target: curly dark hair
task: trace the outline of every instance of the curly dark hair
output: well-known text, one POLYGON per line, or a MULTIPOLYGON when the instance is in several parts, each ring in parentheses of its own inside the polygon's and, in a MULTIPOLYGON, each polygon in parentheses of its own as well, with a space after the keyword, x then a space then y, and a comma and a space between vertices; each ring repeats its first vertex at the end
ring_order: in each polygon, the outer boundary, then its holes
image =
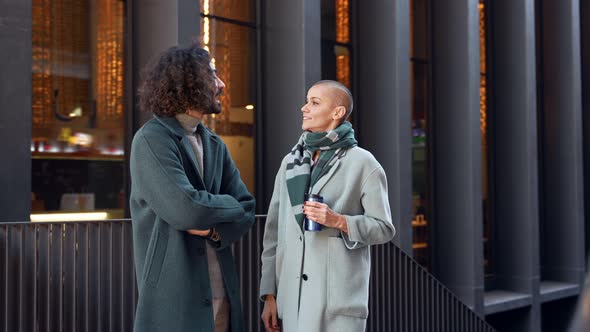
POLYGON ((214 73, 210 65, 210 58, 209 53, 198 45, 187 47, 172 47, 165 51, 147 66, 143 73, 143 81, 139 89, 139 106, 141 110, 163 117, 172 117, 179 113, 185 113, 188 109, 206 111, 217 105, 215 97, 217 90, 214 73))

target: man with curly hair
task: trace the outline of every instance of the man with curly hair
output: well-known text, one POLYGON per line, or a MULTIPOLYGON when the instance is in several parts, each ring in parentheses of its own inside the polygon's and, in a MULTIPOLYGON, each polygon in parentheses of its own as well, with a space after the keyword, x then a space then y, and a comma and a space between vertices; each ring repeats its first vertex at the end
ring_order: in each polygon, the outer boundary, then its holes
POLYGON ((133 138, 130 161, 131 183, 130 209, 132 220, 136 274, 139 294, 133 331, 243 331, 244 327, 238 287, 239 283, 230 245, 247 232, 254 222, 254 199, 245 186, 224 142, 201 122, 202 115, 221 112, 219 97, 226 85, 217 76, 207 51, 197 46, 187 48, 173 47, 165 51, 146 71, 139 92, 139 105, 142 110, 153 113, 154 117, 140 128, 133 138))

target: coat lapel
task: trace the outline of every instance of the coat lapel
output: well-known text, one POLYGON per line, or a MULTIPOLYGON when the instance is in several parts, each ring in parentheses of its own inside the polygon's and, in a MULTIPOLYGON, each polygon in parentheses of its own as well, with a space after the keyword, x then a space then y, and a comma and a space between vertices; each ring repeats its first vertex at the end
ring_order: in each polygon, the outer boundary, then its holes
POLYGON ((214 185, 214 181, 216 177, 216 172, 218 169, 218 161, 219 151, 221 147, 218 136, 212 134, 203 124, 199 124, 197 131, 201 137, 203 146, 203 174, 202 178, 206 188, 209 192, 213 192, 214 185))
MULTIPOLYGON (((174 134, 178 138, 184 154, 190 158, 191 164, 197 175, 196 179, 189 177, 189 181, 191 181, 195 187, 206 188, 203 174, 200 173, 196 157, 193 148, 185 134, 184 130, 178 121, 173 117, 154 117, 158 121, 174 134)), ((205 138, 202 136, 203 145, 205 145, 205 138)), ((204 157, 206 154, 204 146, 204 157)), ((203 127, 201 123, 198 127, 203 127)))
POLYGON ((189 141, 189 139, 185 136, 183 136, 180 141, 182 146, 184 149, 184 153, 189 156, 192 166, 194 169, 197 175, 198 175, 196 181, 198 181, 201 187, 205 189, 203 174, 200 174, 200 173, 197 160, 192 146, 189 141))
POLYGON ((321 177, 312 188, 311 193, 314 194, 318 194, 324 186, 326 184, 336 171, 341 161, 340 158, 339 158, 330 169, 328 173, 321 177))

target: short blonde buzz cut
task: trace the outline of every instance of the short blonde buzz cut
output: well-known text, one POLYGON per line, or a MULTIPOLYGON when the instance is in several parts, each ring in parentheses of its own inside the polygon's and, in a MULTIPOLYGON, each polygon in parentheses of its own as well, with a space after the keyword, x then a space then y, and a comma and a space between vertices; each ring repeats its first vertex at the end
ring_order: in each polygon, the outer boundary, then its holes
POLYGON ((353 110, 353 99, 352 94, 346 86, 340 82, 332 80, 321 80, 317 82, 311 87, 321 85, 328 86, 336 89, 340 92, 336 98, 338 105, 336 106, 341 106, 345 107, 346 111, 345 115, 342 120, 342 122, 349 118, 353 110))

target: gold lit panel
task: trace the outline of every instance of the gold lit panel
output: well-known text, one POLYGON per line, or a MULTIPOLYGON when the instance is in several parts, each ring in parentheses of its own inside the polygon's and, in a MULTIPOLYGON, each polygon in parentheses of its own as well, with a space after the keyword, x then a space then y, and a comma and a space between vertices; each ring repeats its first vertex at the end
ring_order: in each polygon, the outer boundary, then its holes
MULTIPOLYGON (((213 18, 204 17, 201 21, 201 41, 205 49, 209 51, 218 76, 225 84, 224 92, 219 98, 222 109, 221 114, 208 115, 203 118, 203 123, 220 135, 237 136, 244 136, 248 137, 253 135, 253 114, 252 110, 257 109, 251 94, 253 81, 251 64, 255 61, 252 56, 252 45, 253 29, 221 21, 213 18), (252 117, 249 121, 245 118, 252 117), (251 107, 247 111, 246 106, 251 107)), ((234 2, 225 0, 201 0, 201 8, 203 15, 233 15, 235 10, 224 7, 234 2)), ((249 6, 248 0, 239 5, 245 8, 249 6)))
POLYGON ((51 68, 51 47, 52 27, 50 18, 51 12, 50 0, 33 0, 32 7, 33 13, 32 30, 32 115, 33 127, 41 128, 45 128, 49 126, 52 117, 51 110, 52 101, 51 68))
POLYGON ((479 24, 480 46, 480 70, 481 74, 480 89, 480 126, 482 138, 485 140, 487 128, 487 100, 486 77, 486 36, 485 13, 485 7, 483 3, 479 3, 479 24))
POLYGON ((336 0, 336 41, 340 43, 350 43, 350 20, 349 13, 350 7, 349 0, 336 0))
POLYGON ((88 44, 86 15, 88 11, 88 2, 82 1, 65 1, 33 0, 32 6, 32 104, 33 128, 49 128, 53 123, 53 112, 67 113, 84 103, 87 103, 88 86, 86 81, 88 77, 88 71, 83 68, 87 60, 88 44))
POLYGON ((351 87, 350 77, 350 55, 336 55, 336 76, 337 80, 349 88, 351 87))
POLYGON ((96 110, 101 121, 114 121, 118 125, 123 116, 123 6, 124 2, 113 0, 99 1, 96 4, 97 19, 96 44, 96 73, 97 77, 96 88, 96 110))
POLYGON ((33 129, 49 129, 57 124, 54 113, 66 117, 77 109, 84 115, 88 115, 93 108, 92 101, 96 101, 96 110, 98 119, 110 121, 109 127, 121 127, 123 108, 123 9, 124 3, 118 0, 102 0, 90 1, 68 0, 55 1, 49 0, 32 0, 32 103, 33 129))
MULTIPOLYGON (((350 42, 350 5, 349 0, 335 0, 336 2, 335 6, 336 26, 336 42, 345 44, 350 42)), ((336 48, 336 79, 349 88, 351 88, 350 57, 349 50, 341 46, 336 48)))

